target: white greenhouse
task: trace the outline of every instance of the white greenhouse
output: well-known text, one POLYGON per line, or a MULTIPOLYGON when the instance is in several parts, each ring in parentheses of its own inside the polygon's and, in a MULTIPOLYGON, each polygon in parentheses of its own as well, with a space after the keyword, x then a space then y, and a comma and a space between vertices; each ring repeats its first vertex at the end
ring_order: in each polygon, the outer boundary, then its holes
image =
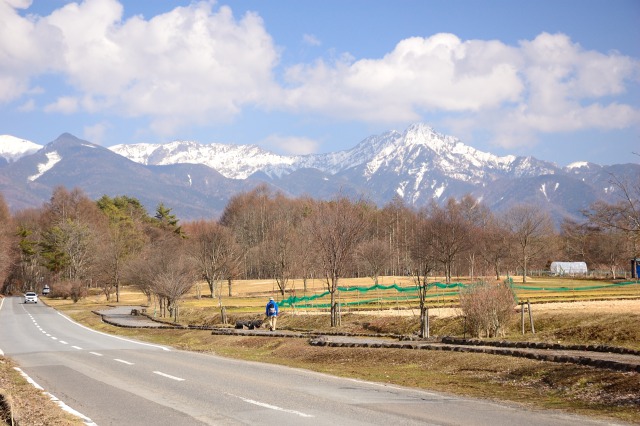
POLYGON ((552 262, 550 268, 552 274, 557 275, 572 275, 581 274, 586 275, 588 271, 586 262, 552 262))

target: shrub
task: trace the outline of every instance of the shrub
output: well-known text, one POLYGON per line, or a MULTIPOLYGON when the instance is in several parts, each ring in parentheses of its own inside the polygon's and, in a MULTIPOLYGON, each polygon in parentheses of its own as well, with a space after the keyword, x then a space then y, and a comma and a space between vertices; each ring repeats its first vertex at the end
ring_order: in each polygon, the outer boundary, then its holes
POLYGON ((461 292, 460 297, 460 302, 461 308, 466 318, 466 322, 467 328, 474 337, 489 337, 504 336, 504 328, 515 314, 515 296, 508 284, 491 284, 484 282, 480 282, 470 286, 461 292))
POLYGON ((82 282, 78 280, 72 281, 64 281, 58 282, 52 285, 51 292, 49 296, 55 298, 59 298, 66 299, 71 298, 75 303, 87 295, 87 288, 82 282))

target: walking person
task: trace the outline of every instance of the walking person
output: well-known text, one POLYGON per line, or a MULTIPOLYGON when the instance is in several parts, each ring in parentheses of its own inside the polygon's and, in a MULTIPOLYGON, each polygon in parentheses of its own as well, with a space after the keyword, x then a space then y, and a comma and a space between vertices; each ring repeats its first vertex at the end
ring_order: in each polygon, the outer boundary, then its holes
POLYGON ((269 325, 269 329, 273 332, 276 328, 277 317, 279 311, 278 304, 274 301, 273 297, 270 297, 269 301, 266 306, 266 316, 268 317, 269 325))

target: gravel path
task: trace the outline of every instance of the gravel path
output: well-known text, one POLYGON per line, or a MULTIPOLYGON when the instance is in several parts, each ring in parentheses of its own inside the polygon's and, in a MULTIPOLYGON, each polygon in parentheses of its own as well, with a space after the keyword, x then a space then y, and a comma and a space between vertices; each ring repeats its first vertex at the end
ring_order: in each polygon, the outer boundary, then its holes
POLYGON ((97 314, 101 315, 103 321, 110 324, 123 327, 138 328, 175 328, 175 326, 166 323, 155 321, 145 315, 133 315, 131 311, 136 310, 141 311, 146 308, 142 306, 120 306, 93 312, 97 314))

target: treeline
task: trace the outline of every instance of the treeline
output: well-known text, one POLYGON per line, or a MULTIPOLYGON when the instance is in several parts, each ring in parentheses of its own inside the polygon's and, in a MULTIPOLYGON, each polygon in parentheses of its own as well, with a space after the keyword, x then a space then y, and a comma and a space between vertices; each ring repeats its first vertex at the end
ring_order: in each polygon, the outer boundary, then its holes
POLYGON ((0 193, 0 280, 3 294, 18 294, 30 290, 40 291, 45 284, 50 285, 54 296, 81 298, 89 287, 101 288, 107 298, 118 298, 122 284, 136 285, 150 298, 156 297, 164 311, 177 318, 179 299, 197 282, 208 284, 207 294, 220 299, 223 292, 232 295, 234 279, 274 279, 282 295, 288 292, 292 278, 306 281, 313 278, 325 280, 333 298, 339 278, 369 276, 375 283, 381 275, 412 275, 418 284, 436 275, 449 282, 457 276, 470 276, 472 280, 509 275, 522 275, 525 281, 529 270, 547 268, 551 260, 585 261, 591 269, 608 270, 613 277, 628 269, 630 259, 639 254, 640 188, 630 188, 619 183, 623 195, 618 204, 595 203, 581 222, 565 221, 558 230, 547 212, 533 205, 514 205, 502 214, 495 214, 471 196, 449 200, 442 206, 433 203, 421 209, 410 208, 398 199, 381 208, 366 201, 337 196, 328 202, 307 197, 289 198, 262 186, 232 198, 219 219, 181 223, 168 206, 160 204, 152 215, 134 198, 104 196, 95 202, 78 189, 55 188, 49 201, 40 208, 24 210, 12 215, 0 193))

